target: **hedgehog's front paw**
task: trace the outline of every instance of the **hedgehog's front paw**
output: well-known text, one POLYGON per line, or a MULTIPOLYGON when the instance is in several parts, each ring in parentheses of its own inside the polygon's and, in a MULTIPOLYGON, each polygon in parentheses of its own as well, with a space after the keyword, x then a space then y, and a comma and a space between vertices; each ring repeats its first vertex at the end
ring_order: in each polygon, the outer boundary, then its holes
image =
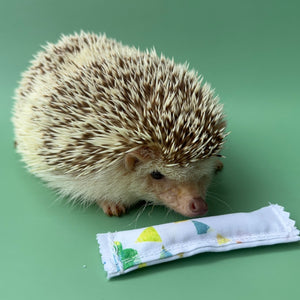
POLYGON ((109 216, 120 216, 126 212, 126 208, 123 204, 106 201, 98 201, 97 204, 103 209, 104 213, 108 215, 109 216))
POLYGON ((215 171, 217 172, 222 170, 223 168, 223 163, 219 160, 217 160, 215 167, 215 171))

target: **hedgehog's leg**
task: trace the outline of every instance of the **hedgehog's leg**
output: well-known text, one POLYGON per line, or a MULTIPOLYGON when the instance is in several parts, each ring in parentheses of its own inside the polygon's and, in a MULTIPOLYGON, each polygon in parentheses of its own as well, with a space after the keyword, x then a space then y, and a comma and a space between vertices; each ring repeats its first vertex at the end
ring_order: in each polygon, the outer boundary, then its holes
POLYGON ((216 163, 215 170, 216 172, 221 171, 223 168, 223 163, 219 160, 218 159, 216 163))
POLYGON ((112 202, 108 201, 97 201, 98 206, 102 208, 105 214, 106 214, 109 216, 120 216, 126 212, 126 208, 123 204, 119 203, 112 202))

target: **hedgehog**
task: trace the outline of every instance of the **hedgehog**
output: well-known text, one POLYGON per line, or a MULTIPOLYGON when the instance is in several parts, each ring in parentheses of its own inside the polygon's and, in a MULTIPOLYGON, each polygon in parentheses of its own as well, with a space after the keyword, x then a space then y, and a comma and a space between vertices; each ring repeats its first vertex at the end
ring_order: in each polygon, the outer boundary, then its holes
POLYGON ((119 216, 134 204, 141 200, 157 205, 163 205, 187 217, 203 216, 209 210, 205 199, 207 189, 216 170, 221 168, 220 153, 226 137, 226 123, 222 105, 209 84, 203 82, 203 77, 189 67, 187 63, 178 64, 163 55, 158 55, 154 49, 142 51, 135 47, 127 46, 102 34, 80 32, 69 36, 63 35, 56 44, 49 43, 34 57, 28 70, 23 73, 19 86, 16 90, 12 121, 14 125, 16 147, 29 171, 40 178, 64 197, 80 201, 85 204, 97 203, 107 215, 119 216))

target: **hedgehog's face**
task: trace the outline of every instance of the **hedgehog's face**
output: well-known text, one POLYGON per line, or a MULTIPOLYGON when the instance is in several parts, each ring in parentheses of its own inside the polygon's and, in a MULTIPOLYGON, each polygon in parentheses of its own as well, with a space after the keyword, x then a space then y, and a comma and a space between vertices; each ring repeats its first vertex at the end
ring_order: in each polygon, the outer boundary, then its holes
POLYGON ((162 204, 185 216, 191 217, 202 216, 206 214, 208 209, 205 199, 206 191, 210 182, 215 169, 216 161, 214 157, 203 160, 190 164, 189 167, 169 166, 162 161, 159 157, 155 157, 152 153, 148 153, 144 151, 148 155, 142 155, 136 151, 128 154, 125 159, 125 166, 137 175, 133 177, 137 180, 136 188, 141 195, 137 196, 145 197, 148 200, 158 204, 162 204))

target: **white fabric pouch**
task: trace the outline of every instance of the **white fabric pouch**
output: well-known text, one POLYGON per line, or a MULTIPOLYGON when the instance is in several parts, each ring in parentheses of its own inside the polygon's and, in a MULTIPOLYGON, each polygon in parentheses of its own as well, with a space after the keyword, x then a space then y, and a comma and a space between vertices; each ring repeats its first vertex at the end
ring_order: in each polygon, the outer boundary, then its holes
POLYGON ((289 213, 285 212, 283 207, 273 204, 250 213, 238 213, 209 217, 199 218, 125 231, 111 233, 97 234, 97 238, 104 268, 107 273, 108 279, 134 270, 143 267, 193 255, 204 252, 212 252, 227 251, 242 248, 252 247, 300 241, 299 232, 295 226, 295 222, 289 218, 289 213))

